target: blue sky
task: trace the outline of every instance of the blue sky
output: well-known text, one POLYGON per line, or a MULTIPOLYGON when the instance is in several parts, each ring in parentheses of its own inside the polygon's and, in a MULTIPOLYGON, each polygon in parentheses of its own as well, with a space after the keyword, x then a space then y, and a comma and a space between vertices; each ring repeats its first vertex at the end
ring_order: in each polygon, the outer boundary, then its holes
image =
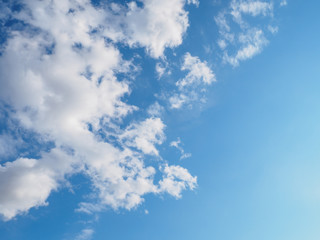
POLYGON ((320 4, 316 1, 263 1, 257 0, 207 1, 203 0, 133 1, 29 1, 5 1, 0 4, 1 43, 0 70, 0 239, 47 240, 164 239, 274 240, 295 239, 318 240, 320 236, 319 137, 319 75, 320 38, 318 9, 320 4))

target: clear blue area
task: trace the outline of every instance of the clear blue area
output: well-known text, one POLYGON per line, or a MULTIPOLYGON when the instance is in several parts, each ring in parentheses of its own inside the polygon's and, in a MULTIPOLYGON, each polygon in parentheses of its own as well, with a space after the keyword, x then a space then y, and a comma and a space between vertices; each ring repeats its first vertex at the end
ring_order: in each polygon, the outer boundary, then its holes
MULTIPOLYGON (((210 54, 205 53, 203 45, 216 41, 217 29, 212 18, 221 6, 215 6, 208 1, 200 1, 199 8, 190 8, 190 25, 183 45, 174 50, 180 56, 187 51, 211 63, 219 81, 209 89, 208 103, 201 112, 196 109, 167 112, 164 118, 166 124, 167 141, 175 140, 180 135, 185 150, 192 153, 192 157, 179 162, 198 178, 198 188, 194 191, 185 191, 181 200, 177 200, 172 197, 148 195, 145 202, 138 209, 131 211, 120 210, 116 212, 109 210, 96 216, 74 212, 77 205, 89 191, 90 185, 89 180, 82 176, 75 176, 70 180, 75 184, 76 195, 66 189, 53 193, 48 200, 49 206, 31 210, 27 215, 19 216, 14 220, 0 223, 0 240, 49 240, 72 239, 86 226, 95 230, 93 240, 147 239, 220 240, 320 240, 320 123, 320 30, 320 2, 315 0, 307 1, 293 0, 277 12, 279 32, 271 38, 269 44, 262 53, 250 60, 243 62, 236 68, 226 65, 217 64, 215 50, 210 54), (150 213, 145 215, 145 209, 150 213)), ((146 82, 152 78, 149 88, 157 88, 158 83, 154 74, 154 63, 151 59, 149 71, 143 72, 135 84, 143 85, 140 81, 146 82)), ((162 147, 162 156, 173 164, 180 157, 174 148, 162 147)), ((139 98, 139 94, 133 92, 130 101, 145 107, 153 101, 151 93, 146 95, 147 100, 139 98)), ((140 87, 133 88, 142 91, 140 87)))

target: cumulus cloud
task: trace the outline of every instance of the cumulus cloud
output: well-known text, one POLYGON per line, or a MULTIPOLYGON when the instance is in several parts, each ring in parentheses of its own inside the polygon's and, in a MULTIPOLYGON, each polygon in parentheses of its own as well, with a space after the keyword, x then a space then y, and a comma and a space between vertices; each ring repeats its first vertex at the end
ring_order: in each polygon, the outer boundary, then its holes
POLYGON ((181 69, 181 70, 186 71, 188 71, 188 73, 183 79, 179 80, 176 84, 179 88, 183 88, 187 86, 204 84, 209 85, 213 82, 215 81, 215 76, 212 71, 208 66, 206 61, 202 62, 200 60, 198 57, 191 56, 191 54, 190 53, 186 53, 184 57, 183 63, 181 69))
POLYGON ((164 139, 164 135, 163 131, 165 126, 160 118, 149 118, 144 121, 138 124, 131 124, 120 137, 125 144, 136 148, 140 150, 146 154, 152 154, 157 155, 159 154, 154 144, 161 144, 164 139))
MULTIPOLYGON (((200 5, 198 0, 153 0, 127 1, 120 3, 102 1, 93 6, 90 0, 22 0, 18 9, 12 11, 12 2, 0 2, 0 22, 6 33, 6 38, 0 49, 0 107, 9 109, 8 114, 0 117, 12 120, 11 128, 22 129, 35 135, 39 136, 36 144, 41 146, 34 155, 16 150, 19 145, 31 145, 26 138, 19 138, 19 133, 1 132, 0 139, 0 214, 5 220, 9 220, 20 214, 27 213, 30 208, 49 205, 47 200, 52 191, 57 191, 67 183, 69 177, 75 174, 83 174, 91 180, 92 190, 88 201, 79 203, 77 211, 89 213, 98 212, 109 208, 116 209, 122 208, 133 209, 143 202, 146 194, 169 194, 180 199, 183 190, 197 187, 197 178, 191 175, 187 169, 176 165, 170 165, 162 158, 158 147, 165 142, 165 124, 161 118, 165 109, 157 102, 151 105, 145 113, 147 117, 135 119, 135 111, 142 110, 128 102, 128 97, 133 90, 131 80, 133 71, 141 66, 134 66, 135 59, 126 59, 126 53, 143 47, 149 57, 154 58, 158 61, 155 68, 159 78, 170 74, 164 50, 179 47, 189 26, 188 13, 185 9, 186 4, 200 5), (8 156, 16 158, 7 161, 8 156)), ((262 27, 252 26, 248 18, 254 17, 269 18, 273 16, 273 3, 257 0, 232 0, 228 8, 221 11, 215 18, 219 31, 218 44, 222 51, 223 61, 235 66, 261 52, 268 42, 265 31, 262 27), (234 31, 235 24, 240 31, 234 31)), ((206 88, 216 81, 215 75, 207 62, 187 52, 183 57, 180 70, 185 74, 175 82, 175 89, 164 94, 171 109, 178 109, 184 106, 192 107, 193 102, 206 102, 205 96, 206 88)), ((185 154, 179 138, 169 144, 180 151, 182 159, 190 156, 189 152, 185 154)), ((86 228, 75 239, 90 239, 93 233, 92 229, 86 228)), ((269 24, 267 28, 270 33, 277 33, 278 27, 269 24)), ((286 5, 286 1, 281 1, 281 6, 286 5)))
POLYGON ((143 0, 141 8, 135 1, 128 2, 127 7, 125 7, 118 4, 113 4, 113 8, 118 10, 116 16, 109 17, 109 21, 113 23, 112 25, 108 27, 107 36, 116 41, 124 41, 132 47, 145 47, 147 51, 152 57, 157 58, 163 56, 164 49, 168 47, 172 48, 181 44, 183 35, 186 31, 189 25, 188 18, 188 14, 184 9, 185 3, 198 5, 198 0, 164 0, 160 1, 154 0, 143 0))
POLYGON ((179 91, 172 96, 171 96, 169 100, 171 107, 176 109, 180 108, 185 104, 201 100, 204 101, 204 98, 199 94, 206 91, 204 86, 209 85, 216 81, 215 75, 214 74, 208 65, 207 61, 200 61, 199 57, 193 56, 189 53, 186 53, 183 58, 183 62, 181 68, 182 71, 186 71, 188 72, 186 76, 175 83, 179 91))
POLYGON ((180 45, 182 42, 182 35, 186 30, 188 26, 188 22, 187 13, 183 10, 184 2, 180 0, 178 1, 166 0, 162 1, 152 0, 145 0, 143 9, 138 7, 134 1, 129 4, 129 10, 127 14, 127 31, 129 34, 128 43, 131 45, 137 44, 146 47, 151 56, 156 57, 161 57, 165 47, 174 47, 180 45), (144 22, 147 24, 140 24, 144 22))
POLYGON ((26 212, 30 208, 36 206, 43 206, 48 204, 46 200, 51 192, 52 191, 57 189, 59 185, 59 181, 64 181, 64 176, 68 173, 72 173, 75 168, 71 166, 73 165, 72 158, 65 153, 58 149, 54 149, 47 153, 43 153, 42 159, 40 160, 24 158, 20 158, 12 162, 7 162, 2 166, 0 166, 0 181, 1 179, 0 190, 1 194, 0 199, 0 210, 5 220, 8 220, 20 213, 26 212))
POLYGON ((22 10, 7 13, 11 18, 24 23, 24 28, 11 30, 0 58, 0 99, 12 109, 8 117, 15 120, 16 127, 25 129, 41 136, 40 144, 53 143, 51 149, 37 153, 38 157, 19 156, 13 161, 3 163, 0 168, 0 214, 7 220, 26 212, 31 208, 48 205, 47 199, 52 191, 57 191, 72 174, 83 173, 92 180, 93 203, 80 203, 80 210, 89 212, 102 210, 106 207, 131 209, 143 202, 143 196, 148 193, 159 193, 167 192, 177 197, 181 195, 181 191, 187 188, 194 189, 197 179, 191 176, 186 169, 176 166, 172 169, 163 161, 159 161, 160 169, 146 165, 144 160, 147 154, 161 160, 156 146, 163 143, 165 125, 157 115, 138 121, 133 121, 124 126, 123 119, 137 109, 124 100, 131 92, 129 80, 119 79, 118 73, 130 75, 130 70, 134 67, 132 61, 124 60, 117 46, 119 42, 130 47, 144 47, 151 56, 156 58, 161 56, 166 47, 175 47, 179 45, 188 25, 187 13, 184 9, 185 1, 180 0, 170 1, 145 0, 140 8, 134 1, 124 5, 93 6, 89 0, 50 1, 24 1, 22 10), (163 176, 161 182, 154 182, 154 176, 158 170, 163 176))
POLYGON ((186 188, 189 187, 190 189, 194 189, 197 185, 197 178, 190 175, 190 173, 185 169, 179 166, 170 166, 166 165, 164 169, 164 174, 165 172, 166 176, 163 180, 160 181, 160 186, 161 190, 169 193, 177 198, 181 198, 181 191, 186 188))

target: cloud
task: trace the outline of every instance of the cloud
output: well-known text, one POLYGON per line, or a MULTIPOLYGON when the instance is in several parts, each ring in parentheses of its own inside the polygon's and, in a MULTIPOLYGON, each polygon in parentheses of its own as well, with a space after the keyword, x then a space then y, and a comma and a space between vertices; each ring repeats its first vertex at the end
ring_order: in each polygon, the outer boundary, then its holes
POLYGON ((178 0, 173 1, 171 0, 158 1, 154 0, 145 0, 143 9, 138 7, 135 2, 131 2, 129 6, 129 10, 127 13, 127 27, 126 32, 129 33, 127 41, 130 45, 137 45, 145 47, 152 57, 159 58, 163 53, 165 47, 176 47, 182 43, 182 36, 188 26, 188 21, 187 14, 183 9, 184 1, 178 0))
POLYGON ((287 5, 287 1, 286 0, 282 0, 280 3, 281 8, 282 7, 287 5))
POLYGON ((190 4, 196 4, 194 5, 199 6, 200 2, 197 0, 187 0, 187 3, 190 4))
POLYGON ((159 63, 157 63, 156 66, 156 71, 158 75, 159 80, 163 75, 165 72, 166 68, 164 67, 159 63))
POLYGON ((204 86, 209 85, 216 81, 215 75, 214 74, 208 65, 209 64, 205 61, 202 62, 199 57, 193 56, 187 52, 183 58, 183 62, 181 68, 182 71, 186 71, 188 72, 186 76, 175 83, 178 89, 177 93, 170 97, 169 100, 172 109, 176 109, 180 108, 185 104, 186 104, 198 101, 204 101, 204 98, 200 94, 205 91, 204 86))
MULTIPOLYGON (((159 77, 168 74, 165 53, 166 49, 178 47, 182 42, 189 25, 188 13, 185 9, 186 4, 200 5, 198 0, 143 0, 138 2, 132 1, 121 4, 105 2, 93 6, 90 0, 43 1, 33 0, 21 1, 21 9, 12 12, 10 3, 1 3, 0 17, 6 32, 6 38, 1 46, 0 65, 0 97, 1 107, 10 109, 7 115, 0 117, 9 119, 12 124, 11 128, 20 129, 37 136, 35 154, 18 151, 20 143, 26 148, 34 144, 26 137, 19 136, 19 132, 0 132, 0 155, 10 154, 10 161, 2 161, 0 167, 0 213, 6 221, 20 214, 25 214, 31 208, 47 205, 50 194, 67 184, 69 177, 75 174, 83 174, 91 180, 91 194, 87 202, 81 202, 77 211, 90 213, 102 211, 109 208, 116 209, 134 209, 142 203, 146 194, 169 194, 180 199, 183 190, 197 187, 197 178, 191 175, 188 170, 180 166, 170 165, 161 156, 158 146, 165 142, 165 124, 161 118, 164 108, 157 102, 150 106, 145 113, 146 117, 141 114, 143 110, 129 103, 128 97, 133 90, 131 81, 135 71, 141 66, 135 66, 135 57, 129 58, 127 53, 138 53, 142 47, 150 57, 157 59, 156 71, 159 77)), ((219 27, 219 38, 218 43, 223 53, 223 60, 235 66, 259 53, 268 42, 264 29, 251 26, 246 16, 267 18, 272 16, 273 5, 267 2, 250 0, 245 1, 232 1, 229 7, 218 14, 215 20, 219 27), (233 31, 234 23, 240 28, 240 32, 233 31)), ((176 82, 173 90, 164 94, 171 109, 178 109, 184 106, 192 107, 195 102, 205 102, 206 88, 216 81, 215 75, 207 62, 187 52, 182 59, 181 70, 184 75, 176 82)), ((171 144, 180 150, 182 159, 189 156, 181 147, 179 139, 171 144)), ((91 237, 90 229, 85 229, 84 236, 91 237)))
POLYGON ((240 49, 238 50, 234 56, 229 56, 226 52, 223 60, 229 63, 234 66, 238 66, 240 61, 243 61, 251 58, 261 52, 264 46, 265 46, 269 43, 268 42, 264 36, 262 30, 258 29, 252 29, 251 31, 245 34, 243 34, 239 35, 239 42, 241 45, 240 49))
POLYGON ((48 204, 46 200, 52 191, 58 189, 59 183, 64 180, 64 176, 68 173, 72 173, 74 171, 72 159, 66 154, 60 150, 54 149, 47 153, 43 153, 41 161, 36 159, 20 158, 12 162, 7 162, 2 166, 0 166, 0 189, 1 193, 0 200, 0 212, 3 216, 5 220, 9 220, 17 215, 17 214, 25 212, 30 208, 36 206, 44 206, 48 204))
POLYGON ((14 139, 11 135, 7 134, 1 134, 0 137, 0 159, 14 155, 16 152, 16 148, 21 144, 21 140, 17 139, 14 139))
POLYGON ((168 63, 167 61, 163 61, 161 62, 157 62, 155 68, 157 75, 158 75, 158 79, 160 79, 164 76, 172 74, 171 73, 171 72, 168 68, 168 63))
POLYGON ((189 99, 186 95, 182 94, 175 94, 169 98, 170 107, 173 109, 178 109, 182 107, 185 103, 190 101, 190 97, 189 99))
POLYGON ((159 155, 159 154, 154 144, 161 144, 164 140, 164 135, 163 131, 165 126, 160 118, 149 118, 144 121, 140 123, 136 124, 131 124, 120 137, 124 144, 131 147, 134 147, 142 151, 143 153, 148 154, 159 155))
POLYGON ((24 1, 22 10, 7 13, 11 18, 24 23, 25 27, 13 30, 9 29, 10 33, 0 58, 0 100, 13 109, 7 117, 13 120, 16 128, 24 129, 40 136, 38 145, 53 144, 49 149, 37 152, 37 157, 25 156, 18 156, 10 162, 3 163, 0 167, 0 212, 6 220, 12 219, 18 214, 26 213, 30 208, 48 205, 47 199, 52 191, 58 191, 72 174, 79 173, 86 175, 92 182, 92 200, 81 203, 79 209, 90 212, 103 210, 107 207, 133 209, 144 201, 143 196, 149 193, 161 194, 166 191, 180 197, 182 189, 194 188, 195 180, 185 168, 185 176, 168 173, 169 166, 161 158, 157 145, 162 144, 165 139, 165 123, 156 115, 137 121, 133 119, 124 125, 124 119, 135 112, 138 108, 127 103, 126 98, 130 93, 130 78, 120 79, 119 74, 129 76, 135 67, 131 60, 124 60, 117 44, 121 43, 130 47, 144 47, 153 58, 161 57, 165 48, 179 46, 188 25, 187 12, 183 9, 186 1, 160 1, 144 0, 142 7, 132 2, 127 5, 110 4, 93 7, 89 0, 47 1, 24 1), (148 166, 144 160, 149 156, 158 159, 158 167, 148 166), (153 180, 157 171, 163 175, 161 184, 153 180), (172 186, 178 181, 174 190, 162 181, 169 181, 172 186))
POLYGON ((170 144, 171 147, 173 147, 177 148, 180 152, 181 156, 180 155, 180 160, 191 157, 191 153, 185 153, 184 149, 180 146, 181 142, 180 138, 179 137, 176 141, 172 141, 170 144))
POLYGON ((185 169, 179 166, 165 166, 164 171, 166 175, 164 179, 160 181, 160 186, 161 190, 167 192, 177 198, 181 198, 181 191, 189 187, 190 189, 194 189, 197 185, 197 178, 190 175, 190 173, 185 169))
POLYGON ((270 25, 268 25, 268 29, 272 34, 276 34, 278 31, 279 29, 276 25, 275 27, 270 25))
POLYGON ((208 66, 206 61, 202 62, 200 60, 198 57, 191 56, 191 54, 187 52, 184 56, 183 64, 182 65, 181 70, 186 71, 188 71, 188 73, 183 79, 178 81, 176 84, 179 88, 183 88, 187 86, 204 84, 209 85, 213 82, 216 81, 215 76, 211 70, 208 66))
MULTIPOLYGON (((246 16, 257 17, 259 16, 265 18, 272 18, 274 8, 272 3, 270 2, 255 0, 245 0, 237 1, 233 0, 228 8, 223 10, 214 18, 219 30, 219 38, 217 43, 223 53, 222 56, 223 62, 228 63, 234 66, 238 66, 240 62, 251 58, 261 52, 268 43, 264 29, 260 26, 252 26, 250 19, 246 20, 246 16), (239 26, 238 31, 235 26, 239 26)), ((277 26, 270 27, 272 26, 270 24, 266 24, 265 29, 274 35, 277 31, 277 26)))
POLYGON ((94 230, 90 228, 85 228, 85 230, 84 228, 78 236, 76 236, 75 240, 88 240, 92 239, 94 232, 94 230))
POLYGON ((155 104, 150 105, 147 111, 150 116, 155 117, 161 117, 161 116, 164 111, 164 107, 162 106, 157 102, 153 103, 155 104))
MULTIPOLYGON (((109 18, 109 21, 113 23, 108 29, 107 36, 116 41, 121 41, 125 42, 132 47, 145 47, 149 55, 155 58, 162 57, 166 47, 173 48, 179 46, 182 42, 182 38, 189 25, 187 13, 184 9, 185 0, 164 0, 160 1, 154 0, 141 0, 143 6, 141 7, 134 1, 129 2, 126 7, 114 4, 118 10, 117 15, 109 18)), ((188 0, 187 3, 198 5, 198 1, 194 0, 188 0)))
POLYGON ((272 15, 273 8, 273 4, 268 2, 260 1, 248 0, 250 1, 239 1, 233 0, 231 3, 230 8, 231 6, 231 12, 230 12, 236 22, 240 24, 243 24, 242 15, 245 14, 250 15, 254 17, 260 15, 264 16, 271 15, 272 15))

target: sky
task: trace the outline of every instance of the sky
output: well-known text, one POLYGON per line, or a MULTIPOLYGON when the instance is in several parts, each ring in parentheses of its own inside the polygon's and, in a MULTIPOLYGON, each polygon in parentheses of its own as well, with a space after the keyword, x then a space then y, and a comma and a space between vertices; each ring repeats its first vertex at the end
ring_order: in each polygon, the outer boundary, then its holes
POLYGON ((0 4, 0 240, 97 240, 148 239, 287 240, 318 240, 320 236, 320 147, 320 107, 320 66, 319 1, 285 0, 149 0, 133 1, 75 0, 3 0, 0 4))

